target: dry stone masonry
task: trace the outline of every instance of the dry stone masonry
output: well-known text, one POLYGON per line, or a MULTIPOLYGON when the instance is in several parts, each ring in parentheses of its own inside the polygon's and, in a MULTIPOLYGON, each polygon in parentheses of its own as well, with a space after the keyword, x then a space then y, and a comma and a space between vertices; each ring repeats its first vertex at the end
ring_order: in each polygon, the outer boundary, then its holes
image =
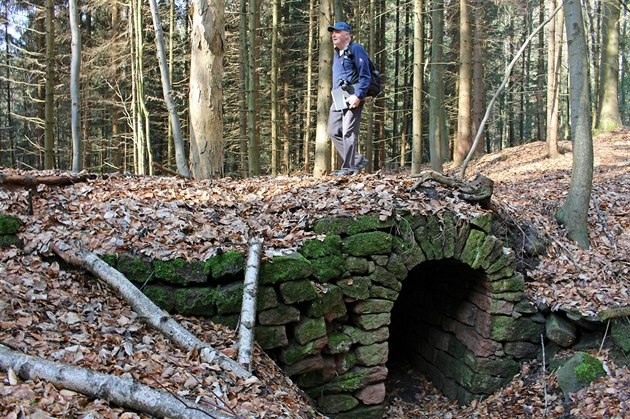
MULTIPOLYGON (((545 319, 523 298, 524 278, 516 271, 514 253, 492 234, 490 214, 468 221, 461 220, 451 212, 439 215, 416 215, 381 221, 375 217, 324 219, 314 224, 313 229, 323 240, 309 240, 293 255, 276 257, 263 263, 260 270, 256 338, 261 347, 274 357, 287 374, 313 398, 321 411, 335 417, 382 417, 391 351, 404 352, 410 362, 427 374, 446 395, 464 402, 487 395, 511 379, 518 370, 518 362, 536 355, 545 319)), ((167 311, 189 315, 202 315, 232 326, 237 325, 243 288, 244 256, 237 252, 226 252, 205 262, 187 263, 181 260, 150 262, 122 255, 110 257, 109 262, 140 286, 146 294, 167 311)))

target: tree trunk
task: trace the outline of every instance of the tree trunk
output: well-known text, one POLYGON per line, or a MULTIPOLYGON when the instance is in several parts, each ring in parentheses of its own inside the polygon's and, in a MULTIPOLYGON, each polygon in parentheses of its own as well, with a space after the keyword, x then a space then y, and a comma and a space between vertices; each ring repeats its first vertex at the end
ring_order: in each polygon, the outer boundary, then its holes
POLYGON ((44 169, 55 169, 55 156, 54 133, 55 126, 54 119, 54 112, 55 60, 55 45, 54 22, 55 17, 54 6, 54 0, 46 0, 46 51, 45 104, 45 126, 44 149, 44 169))
POLYGON ((455 166, 460 166, 471 149, 472 142, 471 125, 471 105, 472 83, 472 30, 470 20, 470 9, 469 0, 460 0, 460 44, 459 83, 458 105, 457 132, 456 144, 453 157, 455 166))
POLYGON ((444 106, 444 89, 443 52, 444 4, 444 0, 434 0, 432 3, 432 32, 431 55, 429 105, 429 139, 430 159, 432 171, 443 172, 443 163, 446 156, 442 156, 442 142, 447 141, 446 124, 444 106))
POLYGON ((256 0, 249 0, 249 18, 247 68, 247 96, 248 158, 248 171, 249 176, 256 176, 260 175, 260 139, 258 131, 257 103, 258 89, 257 66, 257 38, 256 33, 258 26, 258 5, 256 0))
POLYGON ((413 126, 411 168, 411 174, 416 174, 420 172, 422 160, 422 102, 423 62, 423 0, 414 0, 414 39, 413 82, 413 126))
POLYGON ((271 52, 270 75, 270 113, 271 159, 271 165, 270 169, 272 177, 278 175, 278 154, 279 156, 278 147, 279 142, 278 127, 278 73, 279 69, 278 54, 279 17, 280 9, 279 0, 272 0, 271 4, 272 14, 271 39, 271 52))
POLYGON ((67 262, 84 268, 100 279, 127 301, 133 310, 148 324, 165 335, 183 349, 190 351, 197 348, 206 363, 214 363, 242 378, 250 378, 251 374, 234 361, 204 342, 200 340, 180 325, 171 317, 156 305, 137 288, 121 273, 103 261, 96 255, 84 249, 80 249, 75 252, 68 251, 68 246, 59 246, 52 249, 67 262))
POLYGON ((71 60, 71 78, 70 82, 71 102, 71 113, 72 151, 72 170, 76 173, 80 172, 82 168, 82 155, 80 117, 80 87, 81 49, 81 37, 79 27, 77 0, 69 0, 69 16, 71 32, 71 49, 72 53, 71 60))
POLYGON ((593 177, 593 152, 591 128, 591 109, 588 70, 588 54, 582 17, 582 12, 580 0, 569 0, 564 3, 565 19, 569 57, 570 91, 571 139, 573 143, 573 161, 570 188, 566 200, 556 215, 558 221, 566 227, 568 236, 583 248, 589 248, 588 225, 588 213, 593 177))
POLYGON ((618 93, 619 59, 619 31, 620 9, 618 1, 608 0, 602 1, 602 12, 603 18, 602 25, 602 44, 601 48, 599 102, 597 120, 597 128, 603 131, 611 131, 622 126, 621 118, 619 110, 618 93))
POLYGON ((156 0, 149 0, 155 32, 155 40, 160 70, 163 93, 170 119, 170 125, 172 128, 173 139, 175 147, 175 153, 176 163, 179 175, 188 178, 190 174, 184 148, 183 136, 175 102, 172 95, 172 90, 164 46, 163 33, 160 19, 158 6, 156 0))
MULTIPOLYGON (((559 157, 558 140, 560 93, 560 80, 561 60, 563 44, 563 34, 562 25, 564 17, 562 8, 551 23, 548 34, 548 52, 547 89, 547 126, 546 137, 547 153, 550 158, 555 158, 559 157)), ((556 0, 551 0, 550 9, 556 8, 556 0)))
POLYGON ((252 368, 252 361, 256 320, 256 307, 258 284, 258 278, 260 263, 262 244, 261 240, 253 240, 250 245, 246 272, 244 280, 244 285, 241 314, 239 328, 239 341, 238 362, 246 369, 251 372, 252 368))
POLYGON ((224 33, 224 17, 225 5, 223 0, 194 0, 191 36, 191 60, 189 102, 191 135, 190 140, 190 155, 191 171, 194 178, 211 178, 224 176, 224 151, 222 102, 223 98, 222 83, 224 45, 226 45, 224 33))
POLYGON ((59 388, 65 388, 88 396, 95 399, 103 399, 110 403, 132 409, 149 415, 153 417, 185 418, 231 418, 231 415, 225 415, 201 405, 179 398, 168 392, 156 389, 136 381, 94 371, 89 369, 67 364, 56 363, 37 357, 30 356, 10 349, 0 343, 0 369, 7 371, 12 368, 23 380, 44 380, 59 388))
POLYGON ((310 151, 311 134, 312 112, 312 95, 313 73, 312 68, 313 64, 314 48, 313 46, 314 42, 314 0, 309 0, 309 12, 308 35, 308 55, 306 67, 306 84, 305 107, 305 126, 303 144, 303 172, 308 173, 310 169, 311 160, 310 151))
MULTIPOLYGON (((115 169, 119 172, 124 171, 124 164, 122 159, 125 153, 120 150, 122 144, 126 147, 125 143, 121 141, 120 128, 120 122, 121 112, 118 104, 119 98, 116 91, 112 91, 111 98, 112 131, 111 135, 112 141, 112 163, 115 169)), ((119 7, 116 1, 111 3, 111 24, 110 41, 113 42, 119 34, 119 26, 120 22, 119 7)), ((113 85, 119 80, 119 70, 117 65, 114 71, 114 76, 113 85)), ((113 47, 110 55, 113 64, 114 63, 118 53, 113 47)))
POLYGON ((239 126, 240 148, 239 152, 241 175, 243 178, 247 177, 249 172, 248 163, 248 133, 247 129, 248 125, 248 107, 247 109, 249 87, 248 80, 248 66, 246 65, 248 57, 247 17, 247 0, 240 0, 239 5, 240 14, 239 19, 239 54, 240 62, 244 64, 239 66, 240 86, 239 105, 239 126))
MULTIPOLYGON (((472 104, 471 135, 475 135, 479 130, 484 113, 484 96, 486 92, 484 86, 484 44, 486 29, 484 25, 485 15, 484 0, 475 0, 474 5, 473 53, 472 86, 472 104)), ((474 155, 483 154, 485 150, 484 143, 484 130, 481 130, 480 138, 474 146, 474 155)))
POLYGON ((316 177, 321 176, 330 171, 331 166, 330 151, 330 143, 327 132, 327 124, 328 114, 331 104, 332 74, 332 69, 333 47, 331 38, 327 28, 331 24, 330 7, 331 5, 330 0, 320 0, 319 17, 319 72, 317 100, 317 117, 316 136, 314 169, 313 173, 316 177))

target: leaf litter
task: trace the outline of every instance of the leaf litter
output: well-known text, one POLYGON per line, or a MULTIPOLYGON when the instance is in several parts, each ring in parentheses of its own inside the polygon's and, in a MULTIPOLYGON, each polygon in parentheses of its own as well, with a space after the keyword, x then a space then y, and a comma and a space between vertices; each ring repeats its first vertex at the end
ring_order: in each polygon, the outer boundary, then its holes
MULTIPOLYGON (((292 177, 190 181, 174 178, 113 175, 61 188, 40 185, 32 196, 34 215, 27 215, 28 192, 18 188, 0 189, 0 211, 19 216, 25 226, 19 233, 26 246, 24 252, 13 247, 0 250, 0 342, 30 354, 132 378, 157 388, 246 417, 306 417, 315 415, 307 398, 260 349, 255 350, 254 371, 261 382, 224 380, 226 372, 200 361, 198 354, 182 352, 163 336, 144 326, 126 304, 92 278, 62 266, 48 257, 51 245, 60 239, 100 253, 132 251, 157 259, 204 259, 228 249, 246 251, 249 240, 256 235, 265 239, 266 257, 295 251, 304 240, 317 236, 309 229, 317 218, 379 214, 384 218, 400 211, 419 212, 451 211, 461 218, 474 217, 485 212, 438 185, 432 185, 442 200, 409 189, 415 179, 401 173, 380 173, 339 179, 292 177)), ((493 204, 514 219, 532 225, 549 243, 537 266, 527 271, 526 295, 531 301, 592 316, 608 308, 629 305, 630 210, 627 202, 630 188, 630 132, 624 130, 596 137, 593 195, 589 212, 590 249, 584 251, 573 244, 553 217, 568 191, 571 168, 570 142, 560 144, 566 153, 558 160, 546 160, 544 143, 531 143, 482 157, 472 163, 469 172, 481 172, 495 181, 493 204)), ((410 402, 390 392, 386 417, 628 417, 630 376, 627 365, 617 366, 605 350, 595 355, 607 361, 610 373, 567 399, 559 392, 553 371, 544 371, 539 360, 527 362, 511 383, 486 399, 462 406, 443 397, 426 379, 410 370, 415 396, 410 402)), ((11 371, 0 373, 0 414, 4 417, 95 417, 130 418, 142 415, 39 381, 23 381, 11 371)), ((224 353, 234 357, 235 332, 200 318, 175 316, 186 328, 224 353)))

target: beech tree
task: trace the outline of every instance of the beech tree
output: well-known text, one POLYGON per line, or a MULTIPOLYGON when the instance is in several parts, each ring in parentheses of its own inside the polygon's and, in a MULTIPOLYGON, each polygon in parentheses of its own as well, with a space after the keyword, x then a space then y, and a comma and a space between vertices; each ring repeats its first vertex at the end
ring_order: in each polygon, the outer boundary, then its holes
POLYGON ((580 0, 568 0, 564 3, 565 21, 568 47, 570 79, 571 137, 573 144, 573 155, 572 172, 569 192, 565 201, 556 214, 558 221, 566 227, 568 236, 583 248, 589 248, 588 227, 588 214, 590 198, 592 189, 593 169, 593 149, 591 127, 591 111, 590 88, 588 74, 588 55, 580 0))
POLYGON ((602 40, 600 66, 600 76, 599 99, 597 117, 597 128, 607 132, 618 128, 622 126, 621 118, 619 110, 618 95, 619 59, 619 36, 620 2, 611 0, 602 0, 602 40))
POLYGON ((190 157, 191 171, 194 178, 211 178, 223 175, 224 150, 223 134, 222 89, 222 62, 225 42, 224 31, 224 17, 225 5, 223 0, 194 0, 191 37, 191 56, 189 101, 190 115, 190 157))

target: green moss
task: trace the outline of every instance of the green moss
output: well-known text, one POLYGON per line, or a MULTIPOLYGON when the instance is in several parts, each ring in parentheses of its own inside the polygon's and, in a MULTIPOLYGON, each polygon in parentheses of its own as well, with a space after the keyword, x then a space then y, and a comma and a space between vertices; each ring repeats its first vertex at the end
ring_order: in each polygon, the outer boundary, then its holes
POLYGON ((176 284, 184 285, 184 281, 183 281, 176 275, 176 271, 183 268, 186 263, 183 259, 179 258, 169 260, 154 260, 155 277, 169 283, 176 284))
POLYGON ((280 282, 290 281, 305 278, 312 274, 312 270, 311 263, 299 253, 294 253, 293 255, 287 256, 279 256, 275 257, 269 261, 262 264, 259 275, 259 280, 260 284, 272 284, 280 282))
POLYGON ((0 235, 0 248, 7 248, 13 246, 15 246, 19 248, 23 247, 23 243, 21 239, 19 239, 16 235, 10 234, 12 235, 0 235))
POLYGON ((127 255, 120 255, 118 258, 117 269, 127 277, 130 281, 143 283, 153 277, 153 266, 151 261, 145 260, 139 257, 134 257, 127 255))
POLYGON ((175 310, 179 313, 185 315, 194 315, 213 316, 215 313, 215 307, 213 302, 214 290, 209 288, 185 288, 183 289, 177 289, 175 296, 175 310))
POLYGON ((313 272, 313 276, 320 282, 327 282, 333 279, 337 279, 341 277, 345 271, 345 259, 340 255, 334 255, 330 256, 322 257, 311 261, 311 264, 313 272))
POLYGON ((373 232, 359 233, 346 238, 343 243, 343 251, 355 256, 362 256, 380 254, 386 254, 391 253, 392 248, 393 236, 387 233, 378 231, 373 232))
POLYGON ((19 218, 10 215, 4 214, 0 214, 0 235, 13 235, 17 233, 21 225, 19 218))
POLYGON ((176 304, 176 300, 173 289, 161 286, 148 286, 143 289, 143 293, 153 302, 159 307, 168 312, 172 312, 176 304))
POLYGON ((327 235, 323 241, 315 239, 305 241, 305 242, 300 250, 300 253, 309 259, 315 259, 333 255, 341 255, 341 239, 339 235, 327 235))
POLYGON ((240 313, 241 309, 243 294, 243 283, 234 283, 220 288, 212 289, 210 298, 217 308, 218 313, 223 314, 240 313))
POLYGON ((324 219, 318 220, 314 223, 313 227, 313 231, 318 234, 335 235, 343 235, 347 234, 348 228, 348 223, 349 219, 345 218, 333 218, 329 219, 324 219))
POLYGON ((587 354, 585 354, 583 358, 583 362, 576 366, 575 371, 576 377, 579 383, 582 384, 587 385, 598 378, 604 376, 606 373, 600 360, 587 354))
POLYGON ((210 276, 214 279, 220 279, 224 277, 236 276, 244 271, 245 265, 244 255, 236 251, 230 251, 211 258, 205 262, 205 274, 210 276))
POLYGON ((100 257, 106 263, 111 266, 115 268, 117 267, 118 257, 118 255, 116 254, 107 254, 100 257))
POLYGON ((394 227, 395 223, 393 219, 389 219, 385 221, 381 221, 379 216, 371 216, 367 215, 365 216, 361 216, 355 219, 350 219, 348 223, 348 234, 352 235, 364 232, 373 231, 381 229, 388 229, 394 227))

